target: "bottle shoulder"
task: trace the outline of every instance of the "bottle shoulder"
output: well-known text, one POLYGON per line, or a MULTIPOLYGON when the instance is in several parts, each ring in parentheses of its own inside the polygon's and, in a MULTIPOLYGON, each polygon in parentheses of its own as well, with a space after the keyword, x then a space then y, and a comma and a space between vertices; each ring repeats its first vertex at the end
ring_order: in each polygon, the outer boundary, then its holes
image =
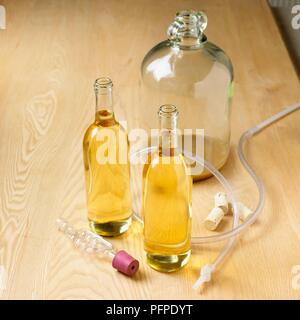
POLYGON ((116 142, 122 136, 126 136, 127 141, 128 140, 127 133, 125 129, 117 122, 114 125, 110 126, 102 126, 98 123, 94 121, 87 129, 84 135, 83 142, 84 145, 88 144, 92 141, 99 139, 99 134, 103 137, 112 137, 114 134, 116 137, 116 142))
POLYGON ((231 80, 233 80, 234 72, 234 70, 233 65, 231 60, 224 50, 215 44, 211 42, 207 41, 204 45, 203 47, 206 51, 210 57, 212 59, 221 64, 225 66, 228 70, 231 76, 231 80))
POLYGON ((190 175, 182 155, 180 155, 173 157, 167 157, 158 155, 154 155, 149 163, 145 164, 143 174, 144 179, 148 185, 163 190, 169 190, 177 191, 181 188, 189 190, 192 179, 190 175))
POLYGON ((161 80, 166 79, 168 80, 177 77, 182 77, 187 73, 194 81, 203 79, 208 75, 215 65, 222 65, 224 72, 230 73, 230 79, 233 80, 233 66, 231 60, 223 50, 212 42, 206 41, 198 47, 189 49, 187 48, 181 48, 177 46, 173 46, 169 40, 167 40, 158 44, 147 53, 142 63, 141 68, 142 76, 146 82, 151 74, 153 78, 161 80), (191 72, 193 76, 191 77, 191 72))
POLYGON ((95 123, 91 123, 93 124, 90 124, 88 128, 86 129, 83 140, 83 144, 85 144, 89 142, 93 137, 94 135, 95 137, 97 130, 98 132, 98 128, 96 124, 95 123))
POLYGON ((162 155, 157 152, 148 157, 147 163, 146 163, 144 168, 148 171, 150 170, 152 171, 156 171, 159 173, 163 174, 167 172, 167 170, 170 174, 173 170, 174 173, 179 172, 186 173, 187 175, 188 171, 187 166, 185 162, 184 157, 180 154, 172 156, 168 156, 162 155))

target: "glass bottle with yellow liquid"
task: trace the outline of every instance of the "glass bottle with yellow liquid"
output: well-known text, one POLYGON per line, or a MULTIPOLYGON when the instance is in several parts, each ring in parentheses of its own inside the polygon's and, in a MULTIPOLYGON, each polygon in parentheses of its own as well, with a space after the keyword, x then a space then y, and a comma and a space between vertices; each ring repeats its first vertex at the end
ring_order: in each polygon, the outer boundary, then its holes
POLYGON ((96 108, 95 121, 90 125, 85 134, 83 142, 83 148, 85 172, 88 213, 88 217, 91 229, 98 234, 105 236, 116 236, 121 234, 128 230, 131 222, 131 204, 130 181, 130 171, 128 159, 128 138, 125 131, 115 118, 112 105, 112 81, 108 78, 100 78, 96 80, 94 87, 96 96, 96 108))
POLYGON ((192 188, 192 179, 184 160, 183 156, 178 150, 177 123, 178 112, 175 106, 171 105, 164 105, 159 108, 160 131, 160 136, 159 149, 157 153, 150 156, 149 162, 144 166, 143 173, 143 203, 144 233, 144 248, 146 252, 147 260, 148 264, 154 269, 164 272, 170 272, 175 271, 186 265, 190 257, 191 231, 191 210, 192 188))

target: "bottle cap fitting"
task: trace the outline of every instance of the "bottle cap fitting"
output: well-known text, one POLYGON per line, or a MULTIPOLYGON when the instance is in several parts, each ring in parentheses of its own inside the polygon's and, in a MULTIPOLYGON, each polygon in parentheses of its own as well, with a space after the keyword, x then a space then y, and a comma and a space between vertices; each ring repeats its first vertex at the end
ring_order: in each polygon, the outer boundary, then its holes
POLYGON ((123 250, 119 250, 121 251, 118 251, 113 259, 112 264, 112 266, 120 272, 126 275, 131 277, 132 276, 137 272, 139 268, 139 264, 138 260, 137 260, 131 256, 125 251, 123 250))

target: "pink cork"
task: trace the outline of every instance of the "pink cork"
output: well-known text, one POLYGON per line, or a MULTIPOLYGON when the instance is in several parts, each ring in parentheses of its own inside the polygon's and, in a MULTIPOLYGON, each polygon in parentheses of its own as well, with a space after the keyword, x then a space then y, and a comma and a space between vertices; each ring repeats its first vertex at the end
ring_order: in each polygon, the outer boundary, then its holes
POLYGON ((112 266, 120 272, 126 275, 131 277, 132 276, 138 271, 139 266, 139 262, 125 251, 123 250, 119 250, 115 255, 112 261, 112 266))

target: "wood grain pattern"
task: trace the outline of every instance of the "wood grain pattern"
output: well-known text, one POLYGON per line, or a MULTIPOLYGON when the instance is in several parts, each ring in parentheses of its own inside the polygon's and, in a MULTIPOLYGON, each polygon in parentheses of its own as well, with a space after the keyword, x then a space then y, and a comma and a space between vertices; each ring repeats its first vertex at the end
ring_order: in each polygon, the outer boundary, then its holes
MULTIPOLYGON (((255 187, 237 159, 236 146, 239 136, 244 130, 277 111, 282 107, 300 101, 299 82, 267 4, 261 0, 245 1, 241 0, 165 1, 128 0, 124 1, 68 0, 37 1, 1 0, 7 11, 7 30, 0 30, 0 206, 0 264, 6 269, 6 288, 0 292, 3 299, 155 299, 212 299, 277 298, 300 299, 300 291, 292 288, 292 267, 300 264, 299 246, 300 242, 300 186, 300 113, 294 113, 257 136, 247 145, 247 155, 265 184, 267 193, 266 206, 258 222, 240 238, 231 257, 214 276, 213 282, 202 295, 192 290, 191 285, 198 275, 200 266, 216 256, 222 244, 194 247, 191 261, 188 267, 178 273, 169 275, 158 273, 147 267, 143 255, 143 247, 140 227, 135 223, 129 233, 113 242, 117 247, 126 249, 141 260, 141 271, 135 279, 129 279, 113 271, 107 261, 92 257, 87 257, 72 248, 72 244, 56 231, 54 224, 56 217, 63 216, 77 226, 86 226, 86 214, 81 143, 85 129, 93 119, 94 105, 92 86, 94 79, 100 75, 110 76, 115 82, 117 110, 120 118, 127 118, 131 126, 137 125, 141 119, 137 116, 140 109, 139 82, 139 65, 144 55, 152 46, 166 37, 165 31, 176 11, 187 8, 204 9, 210 18, 207 33, 209 39, 224 48, 234 63, 236 81, 232 117, 232 148, 229 160, 223 171, 233 184, 239 198, 251 207, 255 204, 255 187)), ((220 189, 213 178, 194 187, 194 234, 206 233, 200 221, 210 209, 213 194, 220 189)), ((222 230, 230 228, 230 219, 223 223, 222 230)))

